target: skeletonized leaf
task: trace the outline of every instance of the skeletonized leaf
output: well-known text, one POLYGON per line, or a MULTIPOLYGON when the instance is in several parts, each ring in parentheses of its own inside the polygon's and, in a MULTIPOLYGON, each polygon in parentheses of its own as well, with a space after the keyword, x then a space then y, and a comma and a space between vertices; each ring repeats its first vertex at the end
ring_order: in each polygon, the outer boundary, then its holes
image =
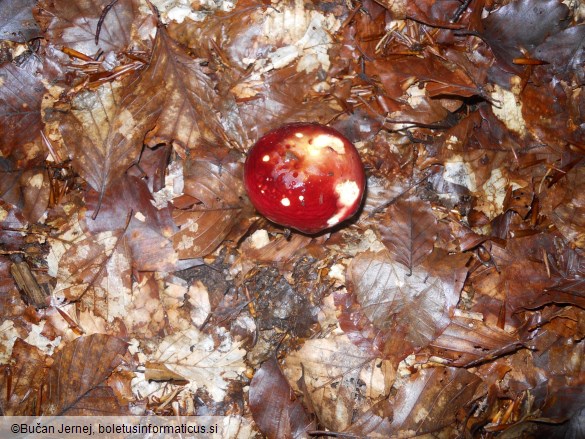
POLYGON ((110 184, 121 176, 138 158, 146 133, 152 129, 159 115, 164 97, 164 79, 159 72, 146 70, 132 82, 123 86, 122 92, 111 84, 107 84, 94 91, 84 91, 73 99, 71 112, 65 115, 60 126, 61 135, 65 144, 73 158, 73 164, 83 178, 102 196, 110 184))
POLYGON ((98 414, 105 415, 120 414, 120 406, 114 406, 112 389, 106 385, 106 381, 116 367, 120 365, 127 350, 127 343, 119 338, 103 334, 95 334, 85 337, 80 337, 69 343, 54 356, 54 362, 49 370, 45 380, 41 410, 44 415, 87 414, 98 414))
POLYGON ((48 39, 54 44, 69 47, 90 56, 101 50, 106 51, 118 51, 123 49, 129 44, 131 26, 136 14, 134 0, 117 1, 107 14, 102 24, 99 43, 95 45, 95 39, 98 22, 103 11, 111 3, 111 0, 43 0, 39 3, 36 18, 46 32, 48 39))
POLYGON ((251 382, 249 395, 250 407, 254 420, 260 429, 269 439, 290 438, 306 438, 306 433, 313 425, 308 415, 299 400, 295 398, 291 387, 280 369, 277 360, 272 358, 265 362, 255 374, 251 382))
POLYGON ((437 237, 436 220, 429 203, 413 198, 405 200, 400 199, 389 207, 378 227, 383 243, 388 249, 394 260, 402 264, 410 270, 419 265, 423 258, 432 252, 434 243, 437 237))

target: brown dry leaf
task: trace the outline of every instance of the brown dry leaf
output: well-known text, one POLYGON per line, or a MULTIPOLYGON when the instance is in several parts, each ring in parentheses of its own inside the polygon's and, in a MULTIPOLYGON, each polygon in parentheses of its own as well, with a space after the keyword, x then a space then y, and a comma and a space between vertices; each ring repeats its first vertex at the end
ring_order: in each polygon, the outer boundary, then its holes
POLYGON ((380 221, 378 228, 382 241, 395 261, 400 263, 410 270, 419 265, 424 258, 432 252, 437 235, 436 219, 432 212, 430 204, 412 197, 405 199, 401 198, 387 209, 380 221))
POLYGON ((307 431, 314 428, 314 424, 300 402, 294 395, 293 391, 282 372, 275 358, 270 358, 256 372, 250 384, 250 408, 255 422, 267 438, 272 439, 288 438, 295 439, 307 437, 307 431))
POLYGON ((116 337, 104 334, 96 334, 86 337, 80 337, 64 346, 61 350, 54 355, 54 361, 47 374, 43 387, 41 410, 42 414, 47 416, 58 415, 113 415, 126 413, 127 409, 117 401, 111 388, 106 385, 106 381, 115 369, 124 361, 124 357, 127 351, 127 343, 116 337))
POLYGON ((219 96, 210 77, 203 66, 204 60, 195 59, 189 56, 182 47, 170 38, 164 28, 159 28, 153 51, 151 62, 144 74, 158 77, 162 75, 166 83, 166 93, 162 111, 156 129, 153 134, 158 141, 176 142, 184 148, 189 149, 196 149, 203 145, 222 146, 227 146, 233 138, 238 138, 237 132, 240 128, 237 119, 229 121, 221 118, 218 108, 231 106, 229 96, 219 96))
POLYGON ((173 218, 180 230, 173 237, 173 243, 180 259, 196 258, 210 253, 217 248, 240 218, 245 205, 243 200, 242 165, 235 157, 229 156, 223 159, 214 158, 211 154, 185 163, 185 168, 184 172, 185 184, 184 192, 200 202, 188 210, 174 209, 173 218))
POLYGON ((304 404, 313 408, 321 424, 331 431, 340 431, 349 427, 354 417, 368 410, 371 406, 389 395, 396 373, 390 361, 370 357, 354 345, 345 335, 323 339, 309 340, 304 343, 301 349, 288 355, 285 360, 284 372, 291 383, 298 383, 296 390, 303 390, 304 404))
POLYGON ((130 29, 137 13, 137 6, 133 0, 128 1, 116 2, 106 15, 101 28, 99 44, 96 44, 95 39, 98 23, 103 11, 112 2, 108 0, 42 0, 35 11, 35 17, 51 42, 56 45, 68 47, 89 56, 96 54, 100 49, 104 51, 119 51, 125 49, 130 42, 130 29))
POLYGON ((443 333, 430 344, 435 355, 451 360, 451 366, 465 366, 472 362, 484 362, 501 355, 505 355, 522 347, 522 344, 518 342, 518 337, 510 334, 500 328, 488 326, 482 321, 463 316, 455 316, 443 333))
POLYGON ((422 266, 415 267, 411 270, 392 260, 386 252, 365 252, 355 257, 348 268, 347 277, 348 290, 354 294, 363 314, 380 333, 379 336, 385 339, 384 354, 399 361, 413 350, 421 349, 433 341, 448 326, 452 312, 459 299, 460 287, 457 278, 461 281, 463 267, 452 266, 452 278, 445 277, 443 273, 436 273, 422 266))
POLYGON ((15 162, 25 165, 33 159, 39 152, 37 148, 32 148, 28 144, 38 138, 42 129, 41 112, 41 102, 45 89, 41 76, 36 74, 38 65, 34 57, 30 57, 24 66, 18 66, 13 63, 6 63, 0 67, 0 154, 5 157, 12 157, 15 162))
POLYGON ((60 126, 60 130, 64 143, 73 159, 73 165, 83 178, 103 197, 109 185, 121 177, 138 158, 146 133, 152 129, 160 113, 165 93, 162 72, 146 70, 131 82, 124 85, 106 84, 94 91, 84 91, 75 96, 71 105, 71 111, 63 116, 60 126))
POLYGON ((0 407, 4 416, 28 416, 35 413, 39 405, 41 394, 40 388, 46 372, 45 365, 46 356, 37 348, 17 338, 12 349, 12 355, 7 365, 0 366, 0 407))
MULTIPOLYGON (((414 437, 436 433, 454 424, 457 418, 464 418, 471 406, 475 391, 481 382, 480 378, 464 369, 435 367, 430 369, 423 369, 412 375, 398 390, 397 394, 390 400, 393 411, 391 419, 385 422, 378 416, 379 422, 373 422, 372 413, 367 413, 362 417, 368 419, 367 424, 358 419, 356 427, 351 427, 345 432, 356 434, 361 436, 388 437, 395 435, 399 437, 414 437)), ((450 434, 447 430, 448 438, 454 435, 455 429, 450 434)), ((371 412, 376 413, 375 406, 371 412)))

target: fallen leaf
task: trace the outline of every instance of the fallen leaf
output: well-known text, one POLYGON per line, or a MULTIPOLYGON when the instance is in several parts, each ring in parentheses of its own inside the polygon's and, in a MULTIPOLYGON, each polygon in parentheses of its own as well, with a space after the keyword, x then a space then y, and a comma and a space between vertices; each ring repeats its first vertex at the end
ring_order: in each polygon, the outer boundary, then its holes
POLYGON ((307 437, 307 431, 314 427, 313 421, 305 411, 299 400, 294 395, 292 390, 275 359, 271 358, 264 363, 256 372, 250 384, 250 407, 254 420, 261 430, 269 439, 286 438, 302 438, 307 437))
POLYGON ((411 197, 407 199, 400 199, 389 207, 380 220, 378 228, 382 241, 395 261, 400 263, 410 270, 419 265, 426 255, 431 253, 437 236, 436 225, 436 219, 429 204, 411 197))
POLYGON ((199 331, 193 327, 183 331, 178 331, 164 338, 158 346, 157 351, 152 359, 174 373, 190 381, 189 387, 195 391, 200 387, 205 387, 215 401, 222 401, 227 389, 227 381, 235 378, 245 370, 243 359, 245 352, 237 341, 231 339, 230 335, 224 333, 219 335, 222 339, 217 347, 212 337, 199 331))
POLYGON ((41 27, 54 44, 60 45, 71 48, 91 57, 100 50, 107 51, 123 50, 130 42, 130 31, 132 23, 137 14, 137 6, 133 0, 114 3, 102 22, 99 42, 96 44, 95 39, 99 20, 104 10, 112 2, 108 0, 92 1, 88 0, 42 0, 38 5, 34 15, 41 27))
POLYGON ((9 0, 3 2, 0 14, 0 39, 14 41, 22 43, 32 40, 40 35, 40 30, 32 15, 32 7, 36 4, 35 0, 9 0))
POLYGON ((164 87, 152 85, 164 83, 162 72, 153 72, 145 71, 130 83, 122 86, 109 84, 101 86, 95 91, 84 91, 73 98, 71 112, 66 114, 61 121, 60 128, 64 143, 73 159, 73 165, 89 184, 103 197, 109 185, 121 177, 138 158, 146 133, 152 129, 159 115, 164 97, 164 87))
POLYGON ((81 337, 69 343, 54 355, 54 362, 49 369, 43 385, 41 408, 41 413, 46 416, 64 415, 68 414, 77 415, 117 415, 126 413, 127 409, 120 405, 114 396, 113 390, 104 383, 112 373, 124 360, 124 356, 127 350, 127 343, 119 338, 103 334, 95 334, 87 337, 81 337))

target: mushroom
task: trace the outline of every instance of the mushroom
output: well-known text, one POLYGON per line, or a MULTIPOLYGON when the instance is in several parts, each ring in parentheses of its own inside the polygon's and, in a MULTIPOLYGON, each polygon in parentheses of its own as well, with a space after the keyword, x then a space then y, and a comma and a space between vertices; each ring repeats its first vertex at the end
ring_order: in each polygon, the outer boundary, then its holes
POLYGON ((244 169, 244 182, 247 193, 252 203, 259 212, 273 222, 310 235, 335 226, 353 216, 359 209, 365 189, 365 176, 362 162, 356 149, 350 141, 337 131, 329 127, 314 123, 294 123, 285 125, 270 132, 258 140, 248 153, 244 169))

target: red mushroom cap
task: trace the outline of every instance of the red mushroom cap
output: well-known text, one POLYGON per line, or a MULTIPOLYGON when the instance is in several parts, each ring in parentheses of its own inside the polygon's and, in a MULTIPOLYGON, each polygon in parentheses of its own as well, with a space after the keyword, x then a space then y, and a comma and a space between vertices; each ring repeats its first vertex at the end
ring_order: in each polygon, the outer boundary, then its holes
POLYGON ((294 123, 285 125, 266 134, 249 150, 244 169, 244 184, 251 202, 260 213, 273 222, 309 234, 313 234, 334 226, 354 215, 360 207, 365 187, 365 176, 362 162, 356 149, 350 141, 337 131, 329 127, 312 123, 294 123))

